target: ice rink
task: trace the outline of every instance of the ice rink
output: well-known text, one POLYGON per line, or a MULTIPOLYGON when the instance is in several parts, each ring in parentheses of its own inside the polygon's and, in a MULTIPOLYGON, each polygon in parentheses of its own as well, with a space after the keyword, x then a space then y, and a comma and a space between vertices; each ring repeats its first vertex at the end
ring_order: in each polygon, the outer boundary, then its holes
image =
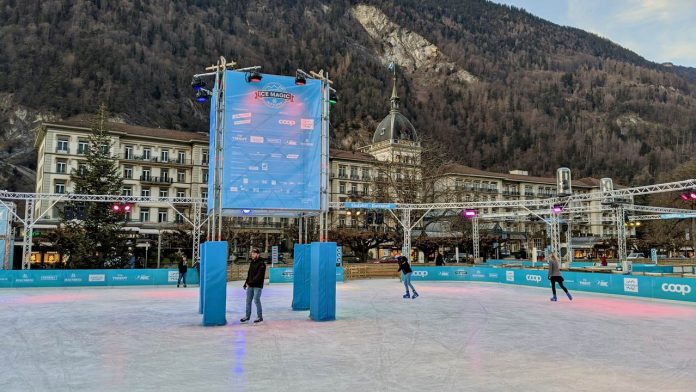
POLYGON ((498 391, 696 391, 696 305, 576 292, 574 302, 559 297, 559 303, 549 302, 550 290, 519 286, 465 282, 413 282, 422 297, 415 300, 402 300, 402 285, 396 280, 363 280, 337 284, 337 321, 321 323, 309 321, 307 312, 291 311, 292 285, 286 284, 269 285, 263 290, 264 321, 263 325, 239 325, 244 303, 241 282, 231 282, 228 287, 228 326, 200 327, 197 287, 181 288, 160 287, 0 289, 0 391, 498 391))

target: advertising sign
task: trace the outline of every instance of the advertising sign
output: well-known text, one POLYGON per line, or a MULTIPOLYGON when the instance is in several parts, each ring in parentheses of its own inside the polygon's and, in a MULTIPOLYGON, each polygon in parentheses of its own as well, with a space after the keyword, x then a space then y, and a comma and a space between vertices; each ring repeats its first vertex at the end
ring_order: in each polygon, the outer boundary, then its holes
MULTIPOLYGON (((308 79, 305 85, 296 85, 294 77, 271 75, 264 74, 260 82, 248 82, 246 72, 225 71, 224 129, 224 152, 221 195, 225 215, 241 215, 260 210, 287 211, 308 211, 320 209, 321 127, 322 90, 320 80, 308 79)), ((214 142, 214 121, 211 121, 211 142, 214 142)), ((209 177, 209 189, 213 191, 213 172, 209 177)))

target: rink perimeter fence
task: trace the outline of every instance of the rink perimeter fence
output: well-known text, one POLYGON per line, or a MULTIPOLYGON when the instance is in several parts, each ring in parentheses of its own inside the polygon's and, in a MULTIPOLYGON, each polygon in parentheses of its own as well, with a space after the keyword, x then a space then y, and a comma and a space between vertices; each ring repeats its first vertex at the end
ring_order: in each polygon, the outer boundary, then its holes
MULTIPOLYGON (((563 272, 565 286, 572 291, 585 291, 609 294, 683 301, 696 302, 696 279, 690 278, 626 275, 607 273, 563 272)), ((448 266, 442 267, 413 265, 412 281, 470 281, 522 285, 549 289, 550 283, 548 279, 546 270, 514 268, 516 269, 489 267, 468 267, 448 266)), ((269 279, 269 283, 293 283, 293 268, 271 268, 269 279)), ((337 267, 337 281, 344 281, 345 272, 343 267, 337 267)), ((391 265, 392 269, 397 270, 397 265, 391 265)), ((668 267, 659 266, 667 272, 668 267)))
MULTIPOLYGON (((0 288, 46 287, 105 286, 135 286, 176 285, 180 274, 177 269, 111 269, 109 270, 20 270, 0 271, 0 288)), ((186 284, 198 284, 199 281, 197 271, 190 267, 186 275, 186 284)))

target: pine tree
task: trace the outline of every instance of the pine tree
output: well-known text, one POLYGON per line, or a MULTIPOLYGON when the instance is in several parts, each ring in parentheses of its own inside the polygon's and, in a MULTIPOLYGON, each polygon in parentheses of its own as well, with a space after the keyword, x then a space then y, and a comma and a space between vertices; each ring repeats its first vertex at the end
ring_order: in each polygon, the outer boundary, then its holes
MULTIPOLYGON (((127 260, 127 250, 126 239, 122 233, 123 217, 113 211, 112 203, 96 202, 72 202, 65 208, 62 224, 56 235, 57 245, 62 252, 69 255, 69 266, 73 268, 99 268, 124 266, 127 260)), ((117 195, 121 193, 122 182, 117 161, 111 154, 112 143, 108 126, 108 112, 106 106, 102 104, 93 122, 88 148, 85 152, 86 163, 71 172, 71 180, 74 185, 74 193, 90 195, 117 195)))

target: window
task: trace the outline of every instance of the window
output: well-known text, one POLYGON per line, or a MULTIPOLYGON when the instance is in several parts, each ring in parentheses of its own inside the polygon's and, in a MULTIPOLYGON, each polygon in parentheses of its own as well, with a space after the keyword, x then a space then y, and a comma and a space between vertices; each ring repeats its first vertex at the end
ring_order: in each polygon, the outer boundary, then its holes
POLYGON ((344 194, 346 193, 345 190, 346 188, 345 183, 340 183, 339 186, 339 192, 340 194, 344 194))
POLYGON ((201 181, 205 182, 208 182, 208 171, 207 169, 203 169, 202 172, 202 176, 203 180, 201 181))
POLYGON ((142 180, 150 181, 151 177, 151 169, 149 168, 143 168, 142 172, 141 179, 142 180))
POLYGON ((208 192, 207 188, 201 188, 201 197, 207 199, 208 197, 208 192))
POLYGON ((181 182, 182 183, 186 182, 186 172, 185 170, 179 169, 177 172, 177 182, 181 182))
POLYGON ((162 198, 167 198, 168 196, 168 189, 160 189, 159 193, 159 197, 162 198))
POLYGON ((178 154, 177 163, 181 164, 185 164, 186 162, 186 156, 185 152, 181 151, 179 151, 178 154))
POLYGON ((147 147, 146 147, 144 148, 143 149, 143 154, 142 158, 145 160, 150 160, 151 158, 151 148, 147 147))
POLYGON ((362 171, 362 179, 365 180, 369 180, 370 178, 369 173, 369 169, 365 168, 363 168, 362 171))
POLYGON ((65 183, 63 182, 56 182, 55 185, 54 189, 54 193, 61 194, 65 193, 65 183))
POLYGON ((56 151, 61 152, 66 152, 70 151, 68 149, 69 140, 66 138, 62 138, 60 139, 59 140, 58 138, 56 151))
POLYGON ((133 177, 133 170, 132 166, 126 166, 125 165, 123 174, 124 178, 128 179, 132 179, 133 177))
POLYGON ((184 223, 184 219, 181 211, 177 210, 174 215, 175 218, 174 219, 175 223, 179 224, 183 224, 184 223))
POLYGON ((145 197, 149 197, 150 195, 150 188, 142 188, 141 192, 141 196, 145 197))
POLYGON ((185 189, 177 188, 176 195, 176 197, 181 198, 186 197, 186 193, 185 189))
POLYGON ((357 167, 351 167, 350 170, 350 178, 353 179, 358 179, 357 167))
POLYGON ((339 178, 346 178, 346 166, 343 165, 339 165, 339 178))
POLYGON ((85 175, 87 171, 86 165, 82 163, 78 164, 78 174, 81 175, 85 175))
POLYGON ((168 156, 169 152, 168 150, 162 150, 161 153, 160 157, 162 162, 168 162, 169 154, 168 156))
POLYGON ((87 154, 89 147, 89 142, 85 140, 79 140, 78 143, 78 153, 79 155, 83 155, 87 154))
POLYGON ((167 222, 168 220, 168 213, 166 209, 161 209, 159 210, 158 211, 158 222, 162 223, 163 222, 167 222))
POLYGON ((208 165, 209 161, 209 154, 208 150, 203 150, 202 155, 202 160, 201 164, 204 165, 208 165))
POLYGON ((132 187, 130 186, 124 186, 122 189, 122 195, 125 196, 132 196, 132 187))
POLYGON ((148 222, 150 219, 150 209, 146 207, 141 207, 140 212, 140 221, 143 222, 148 222))
POLYGON ((59 173, 66 173, 67 163, 67 161, 63 159, 58 159, 56 162, 56 172, 59 173))
POLYGON ((351 183, 351 194, 357 194, 358 192, 357 188, 357 184, 353 183, 352 185, 351 183))
POLYGON ((127 159, 133 159, 134 154, 133 156, 134 149, 132 145, 127 145, 129 146, 125 146, 125 154, 124 158, 127 159))
POLYGON ((110 146, 107 144, 103 144, 100 146, 101 152, 101 153, 105 155, 109 154, 110 146))
POLYGON ((160 172, 160 177, 162 182, 168 182, 169 180, 169 170, 167 169, 161 169, 160 172))

